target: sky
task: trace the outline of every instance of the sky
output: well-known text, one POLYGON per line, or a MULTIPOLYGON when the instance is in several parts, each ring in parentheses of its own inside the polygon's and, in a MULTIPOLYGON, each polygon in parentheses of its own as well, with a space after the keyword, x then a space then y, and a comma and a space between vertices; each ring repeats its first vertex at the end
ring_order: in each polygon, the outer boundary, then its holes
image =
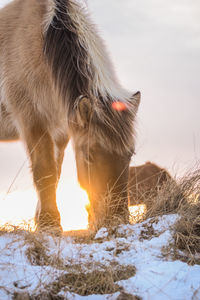
POLYGON ((193 0, 137 0, 109 0, 109 2, 94 0, 90 0, 95 20, 100 26, 104 38, 108 46, 116 68, 118 76, 125 87, 134 90, 140 90, 142 94, 141 106, 138 113, 136 155, 132 162, 136 164, 140 164, 148 160, 155 162, 167 168, 173 173, 183 173, 188 167, 193 165, 200 157, 200 121, 199 117, 200 105, 200 24, 200 2, 193 0))
MULTIPOLYGON (((92 14, 94 22, 98 25, 99 31, 107 46, 114 64, 118 77, 123 86, 132 91, 141 91, 142 97, 137 119, 137 131, 136 154, 132 160, 132 165, 138 165, 148 161, 152 161, 167 169, 174 175, 179 175, 192 166, 200 159, 200 120, 199 116, 200 108, 200 7, 199 0, 124 0, 87 0, 88 4, 92 14)), ((14 180, 11 190, 22 189, 31 187, 32 183, 29 166, 23 146, 20 142, 15 143, 0 143, 0 191, 6 192, 14 180)), ((76 181, 76 172, 72 148, 69 146, 66 152, 66 156, 63 166, 62 178, 67 182, 76 181)), ((0 0, 0 7, 10 1, 0 0)))

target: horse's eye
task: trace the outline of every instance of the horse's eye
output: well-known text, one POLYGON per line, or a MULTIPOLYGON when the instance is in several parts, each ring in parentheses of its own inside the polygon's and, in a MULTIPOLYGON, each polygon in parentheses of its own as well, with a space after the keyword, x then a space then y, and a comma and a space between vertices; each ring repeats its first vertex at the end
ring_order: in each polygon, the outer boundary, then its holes
POLYGON ((127 160, 131 160, 131 159, 133 155, 135 153, 131 151, 123 155, 123 159, 125 160, 129 159, 127 160))

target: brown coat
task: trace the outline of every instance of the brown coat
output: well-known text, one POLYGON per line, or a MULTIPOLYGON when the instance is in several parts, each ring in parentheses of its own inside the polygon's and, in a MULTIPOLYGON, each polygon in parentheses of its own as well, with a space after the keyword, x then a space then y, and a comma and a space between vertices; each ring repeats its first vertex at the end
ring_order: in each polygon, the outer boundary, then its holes
POLYGON ((130 167, 129 172, 129 204, 131 205, 135 205, 140 204, 145 202, 146 198, 151 198, 157 195, 158 192, 167 181, 173 179, 170 175, 165 169, 161 168, 155 164, 150 162, 146 162, 145 164, 140 166, 134 167, 130 167))
POLYGON ((60 175, 65 147, 71 137, 74 147, 79 181, 83 188, 87 190, 91 204, 90 214, 93 218, 96 227, 100 227, 103 219, 100 215, 103 206, 98 204, 105 199, 110 191, 110 202, 115 209, 111 210, 106 199, 105 209, 108 213, 110 219, 128 221, 128 195, 127 191, 128 175, 128 166, 134 150, 134 123, 140 99, 140 92, 132 94, 121 87, 115 75, 114 69, 102 40, 94 26, 82 1, 70 0, 14 0, 0 11, 0 141, 11 140, 20 138, 24 142, 30 159, 34 182, 38 195, 38 205, 35 219, 39 229, 52 227, 61 232, 60 217, 56 202, 56 190, 60 175), (116 193, 120 198, 120 204, 114 205, 116 201, 116 193), (116 104, 121 104, 122 110, 116 108, 116 104))

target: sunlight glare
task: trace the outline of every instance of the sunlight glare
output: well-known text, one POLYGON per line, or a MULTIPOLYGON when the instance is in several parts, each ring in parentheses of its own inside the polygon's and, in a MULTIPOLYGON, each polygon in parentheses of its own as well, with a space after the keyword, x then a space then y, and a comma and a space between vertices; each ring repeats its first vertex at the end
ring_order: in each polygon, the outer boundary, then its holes
POLYGON ((6 227, 6 229, 11 229, 16 226, 17 227, 25 229, 33 230, 34 228, 34 224, 33 220, 36 206, 37 199, 36 194, 34 190, 30 189, 30 190, 15 191, 8 194, 0 194, 0 208, 1 206, 0 215, 0 226, 2 227, 6 227))
MULTIPOLYGON (((86 207, 89 203, 87 193, 83 190, 81 188, 77 182, 73 181, 67 181, 61 180, 57 192, 57 200, 58 208, 60 212, 61 216, 61 224, 64 231, 87 229, 88 225, 88 215, 86 207)), ((34 223, 33 221, 35 213, 37 202, 37 195, 35 189, 28 189, 30 190, 15 191, 7 195, 3 194, 0 194, 0 205, 1 209, 0 214, 0 226, 5 226, 5 224, 9 224, 6 228, 14 226, 25 229, 34 230, 34 223)), ((130 206, 129 209, 131 217, 130 216, 130 221, 132 224, 136 222, 141 219, 145 211, 145 205, 138 205, 136 206, 130 206)))
POLYGON ((88 214, 86 210, 86 205, 89 203, 87 194, 79 185, 79 184, 73 181, 73 182, 67 184, 66 185, 64 181, 61 181, 58 187, 57 193, 57 197, 58 201, 57 200, 59 210, 61 214, 61 224, 63 228, 64 231, 70 230, 74 230, 87 229, 88 223, 88 214))
MULTIPOLYGON (((37 195, 35 189, 30 189, 28 190, 15 191, 6 195, 4 194, 0 194, 0 227, 5 226, 6 228, 14 226, 24 229, 34 230, 34 223, 33 221, 35 213, 37 202, 37 195)), ((84 192, 76 182, 67 182, 61 181, 58 188, 57 193, 57 202, 58 206, 61 216, 61 224, 64 231, 73 230, 86 229, 88 224, 88 215, 85 207, 88 202, 88 198, 86 192, 84 192)))
POLYGON ((146 206, 143 204, 139 204, 141 205, 137 205, 129 206, 130 218, 130 223, 133 224, 134 224, 142 219, 144 214, 146 211, 146 206))

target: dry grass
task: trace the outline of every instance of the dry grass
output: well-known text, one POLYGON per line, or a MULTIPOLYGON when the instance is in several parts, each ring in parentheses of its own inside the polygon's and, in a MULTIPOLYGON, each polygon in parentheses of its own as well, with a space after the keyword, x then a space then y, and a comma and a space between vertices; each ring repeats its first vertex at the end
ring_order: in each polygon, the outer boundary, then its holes
POLYGON ((116 300, 141 300, 141 298, 137 296, 136 296, 123 292, 122 291, 116 300))
POLYGON ((69 237, 72 238, 73 242, 81 244, 83 243, 85 244, 89 244, 99 242, 95 240, 94 239, 96 233, 94 231, 87 229, 83 229, 85 230, 75 230, 67 231, 63 232, 63 236, 69 237))
POLYGON ((156 196, 149 197, 143 202, 146 206, 146 213, 143 218, 144 219, 172 213, 177 213, 179 210, 182 204, 185 203, 187 197, 184 189, 181 182, 178 183, 174 180, 168 180, 158 192, 156 196))
POLYGON ((147 219, 151 217, 154 217, 166 214, 175 213, 181 213, 182 209, 188 207, 189 203, 192 203, 200 194, 200 168, 194 172, 189 172, 182 178, 178 180, 169 180, 163 185, 162 189, 158 190, 157 195, 155 196, 149 197, 144 200, 144 204, 146 205, 146 212, 143 219, 147 219))
POLYGON ((95 232, 99 230, 100 228, 105 227, 110 228, 114 226, 118 226, 120 224, 128 224, 130 215, 128 208, 128 201, 127 196, 124 200, 120 195, 116 194, 115 195, 112 190, 108 191, 106 195, 97 201, 92 203, 92 202, 87 206, 88 216, 89 229, 95 232))
POLYGON ((27 234, 25 238, 25 241, 29 246, 26 251, 26 255, 29 261, 32 265, 45 266, 49 266, 47 265, 59 267, 60 263, 58 257, 57 259, 53 256, 48 255, 48 247, 44 238, 43 235, 39 234, 33 234, 27 234))
MULTIPOLYGON (((0 227, 0 235, 8 234, 13 236, 13 243, 19 240, 23 241, 23 242, 27 247, 26 251, 26 255, 29 261, 32 265, 43 266, 50 266, 54 267, 58 269, 62 269, 63 263, 59 258, 60 252, 54 255, 49 255, 49 247, 48 238, 50 236, 43 232, 33 232, 31 227, 29 228, 29 223, 23 223, 18 226, 14 226, 12 225, 6 224, 0 227)), ((59 244, 60 240, 56 235, 51 235, 51 239, 55 239, 55 243, 59 244)))
MULTIPOLYGON (((181 216, 175 227, 175 244, 174 253, 176 253, 176 257, 179 258, 178 250, 186 251, 186 256, 185 261, 196 262, 200 262, 200 256, 197 257, 196 253, 200 253, 200 169, 196 167, 196 171, 190 171, 186 174, 181 179, 177 180, 169 179, 158 192, 156 196, 149 197, 145 199, 144 203, 146 207, 146 210, 142 217, 136 213, 131 214, 131 223, 141 222, 142 220, 167 214, 177 213, 181 216)), ((102 204, 98 207, 99 215, 98 223, 96 228, 97 230, 100 225, 108 228, 108 232, 112 232, 116 225, 120 223, 126 223, 127 219, 126 211, 122 215, 122 219, 115 213, 118 209, 118 203, 110 205, 108 205, 108 201, 102 204), (111 221, 110 218, 114 212, 114 217, 111 221)), ((83 237, 83 241, 92 242, 94 236, 90 231, 90 235, 87 234, 83 237)), ((151 235, 151 232, 148 233, 148 239, 151 235)))
POLYGON ((173 180, 168 181, 158 193, 156 197, 148 198, 145 203, 147 207, 147 211, 143 218, 144 219, 148 219, 149 217, 153 217, 160 216, 166 214, 175 213, 179 214, 180 218, 177 222, 174 229, 175 231, 174 237, 175 241, 175 245, 173 250, 175 258, 184 260, 191 264, 196 263, 200 263, 200 169, 196 169, 198 170, 192 172, 188 172, 184 177, 177 181, 173 180), (185 254, 180 256, 180 249, 185 254))
MULTIPOLYGON (((176 223, 175 230, 175 236, 174 234, 176 248, 175 255, 180 256, 179 250, 180 250, 187 254, 187 263, 192 264, 196 263, 200 264, 200 197, 194 198, 189 200, 187 205, 182 206, 179 211, 180 216, 181 216, 180 220, 176 223)), ((183 259, 185 259, 183 254, 183 259)))
POLYGON ((162 185, 162 189, 158 185, 158 190, 155 196, 155 190, 152 194, 143 197, 143 201, 139 208, 139 204, 137 210, 135 205, 130 207, 130 213, 127 209, 126 202, 123 206, 123 199, 117 196, 114 202, 112 195, 108 193, 106 197, 97 203, 92 204, 90 208, 88 205, 89 221, 90 229, 96 232, 99 228, 104 227, 111 228, 123 223, 125 224, 129 222, 133 224, 145 220, 149 218, 160 216, 167 214, 175 213, 179 213, 182 207, 187 207, 189 199, 194 199, 200 191, 200 168, 194 172, 188 172, 183 178, 176 180, 170 178, 162 185), (145 210, 144 205, 146 208, 145 210))
MULTIPOLYGON (((78 267, 81 269, 74 272, 69 272, 58 277, 50 286, 45 286, 45 291, 54 298, 61 290, 65 292, 69 291, 78 294, 82 296, 97 294, 112 294, 118 291, 123 290, 115 283, 120 280, 125 280, 135 275, 135 268, 131 266, 118 266, 114 268, 108 267, 109 268, 104 267, 103 270, 96 270, 89 272, 83 272, 82 267, 78 267)), ((40 298, 36 295, 34 299, 44 299, 40 298)), ((70 268, 73 269, 73 266, 70 268)))
POLYGON ((66 264, 60 257, 59 253, 53 256, 48 254, 48 244, 46 244, 44 236, 31 233, 26 236, 27 241, 30 245, 26 253, 29 260, 33 265, 46 266, 51 266, 63 271, 61 276, 60 276, 51 284, 43 287, 41 291, 34 296, 31 296, 31 299, 62 299, 57 296, 61 290, 73 292, 82 296, 96 294, 111 294, 122 290, 115 282, 121 280, 125 280, 135 275, 135 267, 131 266, 123 266, 113 263, 110 267, 101 266, 100 264, 88 263, 86 265, 74 264, 66 264), (91 271, 85 271, 87 270, 93 270, 91 271))
POLYGON ((121 294, 119 299, 125 299, 123 295, 127 295, 128 299, 139 299, 124 293, 122 288, 118 286, 117 281, 126 280, 135 275, 136 271, 135 267, 130 265, 126 266, 120 265, 112 261, 109 267, 105 266, 99 263, 89 262, 85 264, 72 264, 62 260, 59 250, 60 249, 59 244, 60 238, 52 236, 50 237, 54 239, 58 246, 58 251, 55 251, 53 255, 49 253, 49 246, 48 239, 46 235, 18 229, 7 232, 5 227, 3 233, 8 234, 16 234, 16 238, 24 241, 24 244, 27 246, 26 255, 30 263, 35 266, 50 266, 61 271, 61 275, 55 272, 55 275, 51 274, 51 277, 54 276, 54 281, 47 285, 42 284, 32 295, 25 291, 21 291, 17 292, 13 295, 13 299, 18 300, 24 300, 28 299, 30 300, 61 299, 66 299, 66 297, 58 295, 60 291, 76 293, 82 296, 96 294, 112 294, 119 291, 121 294))
POLYGON ((10 233, 33 232, 35 229, 34 220, 32 219, 28 221, 23 221, 17 225, 13 225, 13 224, 6 223, 2 225, 0 225, 0 235, 2 235, 6 233, 10 233))

